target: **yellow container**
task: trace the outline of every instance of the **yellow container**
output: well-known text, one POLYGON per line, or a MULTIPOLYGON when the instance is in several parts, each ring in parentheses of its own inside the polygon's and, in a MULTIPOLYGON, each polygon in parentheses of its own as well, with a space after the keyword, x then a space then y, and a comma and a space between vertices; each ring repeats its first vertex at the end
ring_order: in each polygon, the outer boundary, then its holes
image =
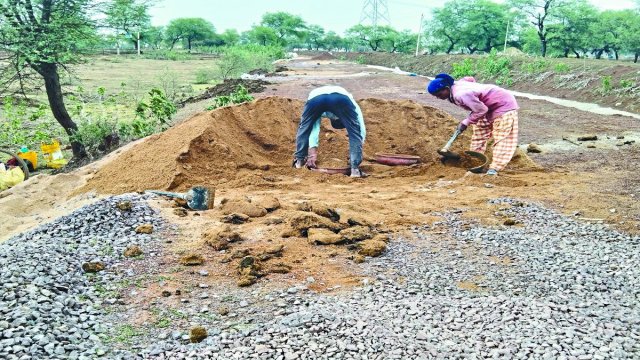
POLYGON ((48 167, 56 169, 60 168, 67 164, 67 160, 64 157, 61 149, 60 144, 57 140, 53 140, 51 144, 41 144, 41 149, 46 162, 47 166, 48 167))
POLYGON ((25 160, 29 160, 33 166, 34 169, 38 168, 37 167, 37 153, 34 151, 29 151, 27 152, 22 152, 18 153, 18 156, 23 159, 25 160))

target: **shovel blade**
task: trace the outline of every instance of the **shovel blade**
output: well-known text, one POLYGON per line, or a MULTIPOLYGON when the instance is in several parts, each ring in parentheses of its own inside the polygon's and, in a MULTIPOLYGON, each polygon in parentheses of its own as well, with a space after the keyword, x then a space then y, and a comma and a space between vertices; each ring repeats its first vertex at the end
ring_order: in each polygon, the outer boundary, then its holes
POLYGON ((440 149, 442 150, 438 150, 438 153, 446 159, 451 159, 458 160, 461 158, 459 154, 452 152, 448 150, 440 149))
POLYGON ((207 187, 200 186, 196 186, 187 191, 187 204, 191 209, 196 210, 207 210, 213 207, 213 191, 208 189, 207 187))

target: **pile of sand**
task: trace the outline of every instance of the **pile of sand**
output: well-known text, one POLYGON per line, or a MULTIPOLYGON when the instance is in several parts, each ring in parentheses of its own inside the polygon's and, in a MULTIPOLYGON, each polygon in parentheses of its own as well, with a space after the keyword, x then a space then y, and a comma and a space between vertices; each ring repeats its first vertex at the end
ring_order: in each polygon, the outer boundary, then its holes
MULTIPOLYGON (((276 97, 270 97, 237 106, 226 107, 198 115, 133 147, 99 170, 80 192, 95 190, 101 193, 120 193, 150 189, 185 190, 194 185, 217 186, 223 185, 234 186, 259 185, 275 181, 279 176, 296 175, 291 165, 298 122, 304 103, 298 100, 276 97)), ((422 165, 409 170, 405 167, 394 168, 390 173, 388 167, 365 162, 363 168, 381 176, 410 176, 427 174, 431 165, 439 164, 438 150, 448 139, 456 124, 455 120, 443 111, 406 100, 394 101, 375 99, 365 99, 358 102, 362 109, 367 127, 367 136, 364 148, 365 158, 373 158, 376 152, 414 154, 421 158, 422 165)), ((348 166, 348 142, 345 130, 335 130, 323 121, 318 164, 325 167, 348 166)), ((454 151, 461 152, 469 134, 464 134, 454 147, 454 151)), ((453 171, 462 171, 458 168, 449 168, 453 171)))

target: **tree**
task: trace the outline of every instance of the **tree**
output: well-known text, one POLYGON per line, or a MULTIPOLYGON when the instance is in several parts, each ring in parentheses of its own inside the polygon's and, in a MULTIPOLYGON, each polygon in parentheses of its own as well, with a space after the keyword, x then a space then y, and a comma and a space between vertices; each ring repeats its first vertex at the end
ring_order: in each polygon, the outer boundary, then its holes
POLYGON ((383 43, 395 30, 388 26, 380 26, 376 27, 372 26, 359 24, 349 28, 346 32, 347 36, 358 40, 360 44, 367 46, 373 51, 377 51, 382 48, 383 43))
POLYGON ((285 46, 291 41, 302 40, 304 35, 304 30, 306 30, 306 25, 304 21, 301 17, 284 12, 277 12, 273 13, 267 13, 262 16, 261 26, 262 26, 272 29, 276 36, 280 45, 285 46))
POLYGON ((227 29, 221 34, 220 35, 221 40, 223 41, 224 45, 234 45, 238 44, 240 40, 240 36, 237 30, 233 29, 227 29))
POLYGON ((263 46, 272 45, 278 42, 278 38, 277 35, 273 29, 268 27, 262 26, 254 26, 251 30, 246 33, 246 36, 250 42, 258 44, 263 46))
POLYGON ((164 27, 160 26, 150 26, 145 29, 141 37, 147 45, 148 44, 152 48, 156 50, 160 48, 163 42, 165 37, 164 32, 164 27))
POLYGON ((448 54, 456 47, 463 48, 472 54, 479 51, 489 52, 493 49, 501 46, 505 38, 506 25, 514 20, 510 18, 508 6, 487 0, 454 0, 446 3, 443 8, 434 12, 434 19, 430 25, 432 38, 439 39, 439 47, 445 48, 448 54))
POLYGON ((336 33, 332 31, 328 31, 330 32, 327 32, 322 41, 322 42, 327 50, 333 50, 340 49, 344 47, 344 42, 342 38, 336 33))
POLYGON ((138 37, 142 38, 142 34, 144 30, 150 27, 150 16, 147 12, 151 3, 147 0, 112 0, 107 5, 105 12, 107 24, 111 28, 115 30, 118 35, 125 35, 126 38, 133 42, 135 50, 138 48, 138 37))
POLYGON ((401 31, 403 32, 394 31, 387 33, 384 41, 387 46, 388 51, 391 52, 410 53, 414 52, 417 44, 417 34, 413 34, 408 30, 401 31))
POLYGON ((214 37, 215 33, 215 29, 213 25, 205 19, 199 18, 179 18, 171 21, 167 27, 166 34, 167 39, 170 44, 170 48, 173 49, 175 45, 178 41, 185 41, 189 52, 191 52, 193 42, 206 40, 214 37))
POLYGON ((594 28, 593 24, 597 22, 599 14, 597 9, 586 0, 571 0, 557 12, 558 22, 548 26, 549 34, 549 40, 554 48, 558 49, 564 57, 568 57, 569 53, 572 52, 580 59, 580 52, 586 53, 594 36, 594 28))
POLYGON ((622 10, 618 11, 612 10, 607 10, 600 13, 594 25, 594 36, 591 42, 593 49, 592 51, 596 58, 600 59, 604 53, 613 54, 616 60, 619 59, 619 52, 625 48, 625 40, 629 39, 628 32, 635 27, 634 20, 637 19, 636 14, 633 10, 622 10))
POLYGON ((70 137, 74 159, 81 160, 88 157, 84 146, 73 137, 79 128, 71 118, 65 106, 59 75, 59 70, 69 64, 78 61, 78 44, 97 40, 93 17, 95 12, 91 0, 0 0, 0 53, 8 53, 10 66, 4 67, 10 80, 22 81, 35 71, 44 82, 49 104, 54 117, 70 137))
POLYGON ((307 45, 309 49, 315 48, 315 50, 319 50, 319 48, 324 46, 324 36, 325 30, 321 26, 317 25, 309 25, 304 33, 304 37, 306 41, 307 45))
POLYGON ((549 22, 553 22, 555 16, 558 11, 558 9, 565 5, 565 0, 510 0, 509 3, 511 7, 522 13, 529 18, 530 22, 536 27, 538 37, 541 44, 541 56, 544 57, 547 55, 549 30, 547 26, 549 22))
POLYGON ((458 46, 461 41, 461 35, 457 30, 457 25, 454 20, 458 14, 452 6, 446 6, 451 3, 446 3, 444 8, 433 10, 433 19, 425 23, 425 37, 430 46, 435 52, 439 51, 443 51, 447 54, 449 54, 458 46))
POLYGON ((640 56, 640 0, 638 0, 639 9, 635 12, 634 19, 632 22, 631 28, 626 32, 624 41, 625 45, 625 49, 629 51, 634 54, 634 63, 638 63, 640 56))

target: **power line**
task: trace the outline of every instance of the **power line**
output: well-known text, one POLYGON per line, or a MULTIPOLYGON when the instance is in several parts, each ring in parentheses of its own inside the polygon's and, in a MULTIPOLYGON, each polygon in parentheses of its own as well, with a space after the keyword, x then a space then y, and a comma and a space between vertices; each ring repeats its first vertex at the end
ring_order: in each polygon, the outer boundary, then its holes
POLYGON ((376 28, 380 25, 385 25, 390 26, 390 21, 387 0, 365 0, 363 6, 360 24, 365 25, 370 25, 376 28))

